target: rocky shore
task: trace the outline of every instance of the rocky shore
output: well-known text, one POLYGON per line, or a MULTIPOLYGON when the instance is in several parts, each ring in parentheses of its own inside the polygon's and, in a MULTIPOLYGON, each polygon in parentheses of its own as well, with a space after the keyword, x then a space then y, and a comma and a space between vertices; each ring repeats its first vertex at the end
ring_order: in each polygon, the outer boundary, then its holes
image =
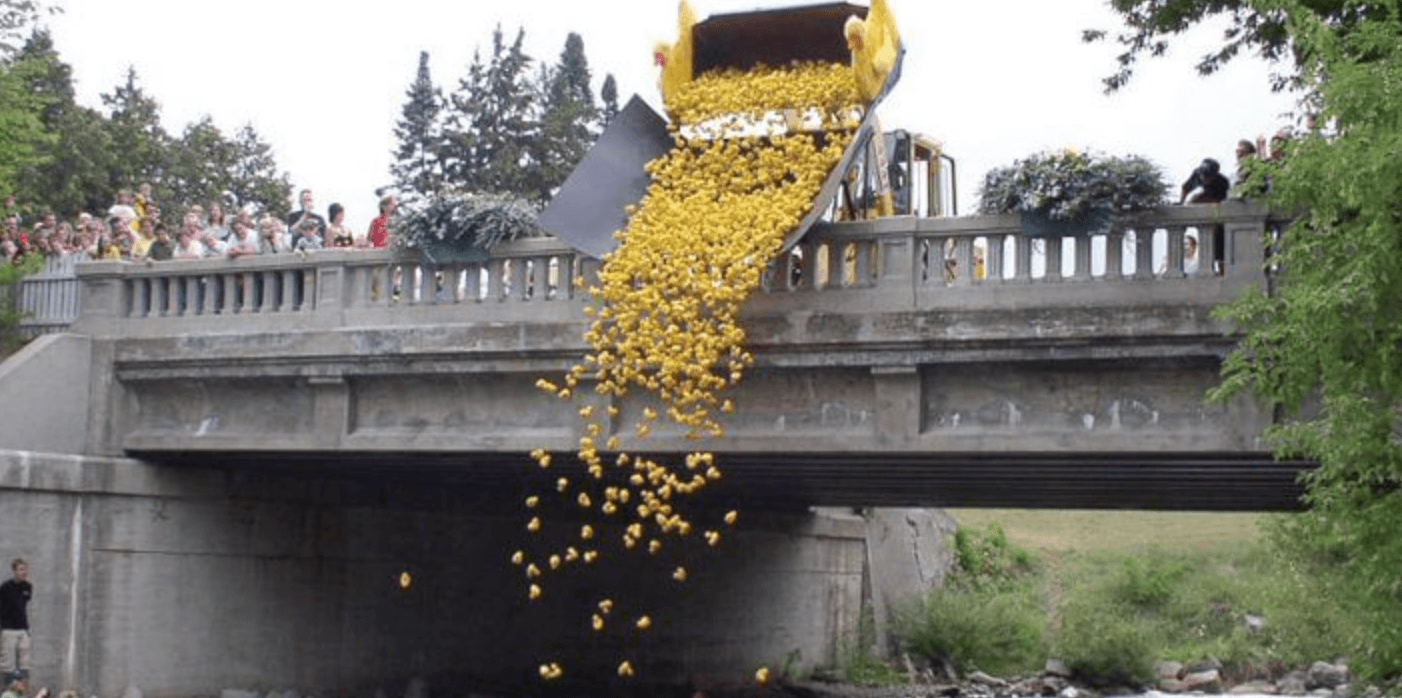
MULTIPOLYGON (((643 688, 630 692, 629 696, 653 698, 1110 698, 1120 696, 1218 695, 1247 696, 1309 696, 1313 698, 1383 698, 1383 691, 1371 686, 1354 691, 1346 661, 1320 662, 1290 671, 1278 670, 1275 675, 1231 680, 1221 663, 1211 660, 1187 664, 1165 661, 1157 663, 1155 686, 1115 686, 1097 685, 1081 680, 1054 658, 1039 675, 1015 678, 1000 678, 976 671, 956 681, 934 675, 930 670, 910 670, 907 684, 891 686, 864 686, 817 678, 800 681, 776 681, 766 687, 747 685, 699 690, 678 686, 643 688)), ((364 698, 512 698, 516 695, 537 695, 541 687, 515 692, 469 690, 462 685, 432 687, 422 679, 414 679, 387 690, 384 686, 364 698)), ((295 690, 263 692, 240 689, 224 689, 216 698, 303 698, 295 690)), ((597 693, 583 688, 567 693, 575 698, 589 698, 597 693)), ((144 698, 138 688, 130 687, 121 698, 144 698)), ((610 690, 597 695, 614 694, 610 690)))
POLYGON ((1346 661, 1316 662, 1309 667, 1236 681, 1230 680, 1221 663, 1211 660, 1189 664, 1166 661, 1156 664, 1156 684, 1151 686, 1116 686, 1094 685, 1080 680, 1059 661, 1049 660, 1044 671, 1036 676, 1006 679, 975 672, 957 681, 941 680, 930 673, 911 671, 909 684, 889 687, 867 687, 817 680, 787 683, 779 686, 784 692, 801 698, 1095 698, 1149 694, 1168 694, 1256 696, 1310 696, 1314 698, 1346 698, 1351 695, 1382 698, 1383 692, 1374 686, 1354 691, 1346 661))

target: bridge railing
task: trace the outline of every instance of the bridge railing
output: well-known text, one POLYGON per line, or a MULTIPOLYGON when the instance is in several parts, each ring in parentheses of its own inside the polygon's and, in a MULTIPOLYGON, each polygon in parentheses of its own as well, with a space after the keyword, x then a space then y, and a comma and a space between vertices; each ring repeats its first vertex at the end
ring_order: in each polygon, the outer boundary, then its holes
MULTIPOLYGON (((816 226, 794 250, 771 263, 755 306, 801 304, 840 311, 848 306, 867 310, 1043 304, 1054 306, 1082 297, 1116 298, 1126 302, 1224 301, 1245 285, 1264 282, 1263 240, 1268 220, 1266 212, 1238 201, 1216 206, 1169 207, 1118 222, 1109 233, 1085 238, 1031 238, 1021 233, 1015 216, 989 216, 941 219, 903 217, 816 226), (1195 276, 1184 263, 1183 238, 1197 235, 1200 260, 1195 276)), ((162 335, 199 331, 228 331, 246 325, 335 327, 362 324, 419 324, 431 320, 580 321, 582 296, 574 280, 594 277, 599 263, 552 237, 517 241, 496 246, 482 262, 435 264, 385 251, 327 250, 314 253, 148 263, 93 262, 80 265, 82 316, 76 330, 108 334, 162 335)))
POLYGON ((76 267, 80 262, 80 257, 73 255, 49 256, 40 270, 22 278, 13 288, 7 290, 7 302, 13 301, 16 309, 22 315, 19 322, 19 332, 23 337, 32 338, 39 335, 65 331, 80 313, 80 283, 76 274, 76 267))

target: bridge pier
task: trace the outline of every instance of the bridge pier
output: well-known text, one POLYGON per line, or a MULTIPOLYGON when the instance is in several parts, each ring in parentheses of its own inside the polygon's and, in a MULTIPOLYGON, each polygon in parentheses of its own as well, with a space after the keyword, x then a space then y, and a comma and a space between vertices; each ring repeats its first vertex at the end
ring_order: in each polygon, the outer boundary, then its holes
POLYGON ((880 590, 930 582, 931 560, 913 561, 907 520, 899 517, 869 530, 863 519, 841 511, 803 514, 746 514, 740 529, 717 549, 689 561, 690 580, 679 586, 647 565, 648 555, 600 561, 593 574, 546 579, 543 602, 527 602, 525 576, 507 560, 525 537, 520 516, 497 513, 466 480, 448 473, 407 475, 391 467, 337 473, 238 468, 157 466, 133 460, 1 452, 0 465, 0 554, 27 558, 36 592, 32 607, 36 684, 112 698, 133 684, 152 697, 206 695, 231 687, 265 691, 290 688, 323 696, 368 691, 376 682, 425 677, 432 683, 454 678, 505 692, 516 684, 536 685, 535 664, 550 657, 567 666, 567 678, 609 683, 621 655, 639 665, 642 682, 737 684, 761 665, 799 670, 834 663, 856 634, 862 607, 880 590), (595 640, 587 629, 592 589, 613 592, 620 612, 647 610, 657 621, 648 637, 616 636, 595 640), (411 574, 407 589, 398 584, 401 571, 411 574), (913 575, 896 568, 923 563, 913 575))

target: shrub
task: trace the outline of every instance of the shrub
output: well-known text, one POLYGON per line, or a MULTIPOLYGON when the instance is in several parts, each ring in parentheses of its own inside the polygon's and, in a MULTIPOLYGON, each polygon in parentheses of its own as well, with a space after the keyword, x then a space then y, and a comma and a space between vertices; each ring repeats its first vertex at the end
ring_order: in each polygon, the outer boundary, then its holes
POLYGON ((1002 588, 1014 583, 1019 579, 1036 571, 1036 560, 1030 553, 1009 543, 1001 526, 994 522, 982 530, 960 527, 952 538, 958 583, 979 588, 1002 588))
POLYGON ((1134 556, 1124 558, 1121 573, 1112 586, 1110 591, 1114 598, 1133 607, 1142 609, 1163 607, 1173 598, 1177 584, 1188 570, 1187 566, 1180 564, 1167 565, 1160 561, 1160 555, 1152 552, 1147 563, 1134 556))
POLYGON ((961 673, 979 670, 998 675, 1022 673, 1040 668, 1046 657, 1045 631, 1046 613, 1030 584, 1024 584, 1017 588, 983 589, 967 586, 952 580, 944 589, 936 590, 917 603, 895 614, 896 633, 904 650, 942 663, 948 661, 961 673))
POLYGON ((1154 628, 1132 615, 1109 613, 1091 603, 1076 603, 1063 610, 1055 648, 1057 655, 1081 679, 1098 686, 1140 686, 1152 681, 1156 649, 1152 640, 1154 628))

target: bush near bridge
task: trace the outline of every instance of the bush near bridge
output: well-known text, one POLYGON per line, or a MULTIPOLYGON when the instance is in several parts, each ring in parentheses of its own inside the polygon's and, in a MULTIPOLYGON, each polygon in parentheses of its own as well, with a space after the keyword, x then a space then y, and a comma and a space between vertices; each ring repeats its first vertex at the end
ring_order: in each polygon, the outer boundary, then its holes
POLYGON ((986 527, 966 526, 950 541, 957 566, 942 588, 898 611, 894 628, 902 651, 916 661, 966 676, 974 670, 1008 678, 1041 673, 1048 658, 1057 657, 1083 681, 1098 686, 1143 686, 1154 680, 1154 663, 1163 659, 1188 663, 1209 659, 1220 661, 1225 682, 1278 677, 1287 671, 1356 651, 1363 637, 1362 620, 1353 617, 1336 564, 1307 545, 1286 545, 1294 516, 1096 512, 977 512, 958 513, 961 522, 988 521, 986 527), (1047 536, 1060 526, 1081 532, 1049 544, 1047 536), (1172 531, 1160 544, 1136 542, 1153 538, 1152 531, 1172 531), (1011 522, 1006 529, 997 522, 1001 517, 1011 522), (1038 545, 1035 554, 1022 546, 1038 545))

